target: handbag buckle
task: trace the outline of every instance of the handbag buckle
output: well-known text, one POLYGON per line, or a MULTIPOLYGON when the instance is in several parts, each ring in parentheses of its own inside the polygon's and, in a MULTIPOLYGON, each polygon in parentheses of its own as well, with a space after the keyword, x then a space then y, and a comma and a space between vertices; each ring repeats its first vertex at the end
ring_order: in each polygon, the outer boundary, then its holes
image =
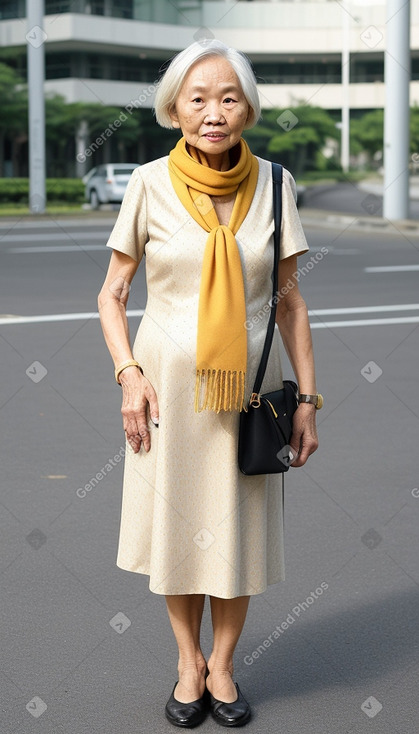
POLYGON ((256 393, 252 393, 249 402, 249 404, 253 406, 254 407, 260 407, 261 403, 260 394, 256 393))

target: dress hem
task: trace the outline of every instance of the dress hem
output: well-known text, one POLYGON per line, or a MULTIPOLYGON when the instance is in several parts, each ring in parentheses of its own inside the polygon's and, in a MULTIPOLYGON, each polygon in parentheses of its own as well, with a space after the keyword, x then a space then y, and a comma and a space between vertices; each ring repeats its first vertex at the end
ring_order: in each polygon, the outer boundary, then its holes
MULTIPOLYGON (((165 595, 169 596, 174 595, 190 595, 195 594, 213 596, 217 598, 229 599, 244 596, 254 596, 265 592, 269 586, 285 581, 285 574, 281 574, 273 580, 268 580, 262 588, 255 590, 254 586, 251 590, 242 591, 233 595, 227 595, 218 593, 214 593, 208 590, 204 591, 202 589, 196 590, 192 590, 188 589, 188 591, 183 590, 171 591, 158 591, 154 589, 153 590, 149 584, 149 590, 153 593, 160 595, 165 595)), ((128 568, 117 562, 116 566, 121 569, 129 572, 150 576, 149 571, 137 569, 128 568)))

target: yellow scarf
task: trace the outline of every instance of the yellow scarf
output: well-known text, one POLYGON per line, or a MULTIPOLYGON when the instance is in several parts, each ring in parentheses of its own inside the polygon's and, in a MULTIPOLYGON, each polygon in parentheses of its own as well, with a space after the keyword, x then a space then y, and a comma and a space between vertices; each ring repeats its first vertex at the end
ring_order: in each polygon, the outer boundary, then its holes
POLYGON ((186 147, 185 138, 181 138, 169 156, 169 171, 174 188, 181 202, 194 219, 209 233, 204 251, 199 299, 196 367, 195 412, 206 408, 214 410, 242 410, 244 406, 245 379, 247 358, 247 343, 245 295, 240 255, 235 236, 246 216, 252 201, 258 178, 258 162, 243 139, 239 141, 240 157, 236 165, 226 171, 219 171, 210 167, 205 154, 192 146, 186 147), (221 225, 210 197, 230 194, 237 191, 229 226, 221 225), (203 400, 200 406, 201 389, 205 388, 203 400))

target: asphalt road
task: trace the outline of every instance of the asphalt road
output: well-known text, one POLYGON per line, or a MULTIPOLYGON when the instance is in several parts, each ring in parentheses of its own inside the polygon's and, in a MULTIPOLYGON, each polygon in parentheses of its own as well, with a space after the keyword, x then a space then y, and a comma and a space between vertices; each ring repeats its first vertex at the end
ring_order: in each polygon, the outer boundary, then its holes
MULTIPOLYGON (((383 199, 381 195, 373 194, 361 189, 354 183, 340 183, 327 185, 327 184, 308 187, 304 195, 304 206, 313 209, 327 210, 364 216, 371 215, 381 217, 383 210, 383 199)), ((413 198, 410 202, 410 208, 409 217, 412 219, 419 219, 419 200, 413 198)))
MULTIPOLYGON (((418 534, 419 497, 417 463, 419 402, 417 380, 419 322, 418 273, 419 238, 390 231, 375 233, 354 228, 346 223, 306 229, 312 252, 300 259, 300 285, 311 312, 319 388, 325 397, 325 407, 318 415, 320 448, 303 469, 291 469, 286 478, 286 581, 253 598, 235 659, 235 676, 253 708, 253 719, 245 731, 295 734, 416 734, 419 716, 418 681, 419 603, 418 534)), ((3 376, 0 384, 1 458, 1 610, 2 618, 0 731, 5 734, 152 734, 174 731, 162 712, 177 677, 176 652, 163 598, 148 591, 148 578, 115 567, 120 511, 124 438, 120 418, 120 394, 96 316, 96 300, 110 256, 104 246, 111 224, 100 222, 0 223, 0 331, 3 376)), ((131 289, 129 309, 140 312, 146 301, 143 263, 131 289)), ((208 653, 211 638, 208 605, 203 623, 203 650, 208 653)), ((133 339, 141 316, 132 315, 129 320, 133 339)), ((218 730, 210 718, 199 729, 204 733, 218 730)))

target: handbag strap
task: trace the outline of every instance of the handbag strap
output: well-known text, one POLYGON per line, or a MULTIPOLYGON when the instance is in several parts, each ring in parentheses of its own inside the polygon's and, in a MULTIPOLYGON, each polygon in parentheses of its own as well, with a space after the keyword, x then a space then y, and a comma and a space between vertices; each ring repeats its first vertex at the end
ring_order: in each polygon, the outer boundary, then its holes
POLYGON ((272 162, 273 196, 274 226, 274 261, 272 277, 273 283, 273 291, 271 303, 271 311, 261 359, 253 388, 253 394, 259 394, 262 383, 265 373, 274 333, 276 312, 278 284, 278 270, 280 255, 280 239, 282 212, 282 175, 283 169, 282 165, 272 162))

